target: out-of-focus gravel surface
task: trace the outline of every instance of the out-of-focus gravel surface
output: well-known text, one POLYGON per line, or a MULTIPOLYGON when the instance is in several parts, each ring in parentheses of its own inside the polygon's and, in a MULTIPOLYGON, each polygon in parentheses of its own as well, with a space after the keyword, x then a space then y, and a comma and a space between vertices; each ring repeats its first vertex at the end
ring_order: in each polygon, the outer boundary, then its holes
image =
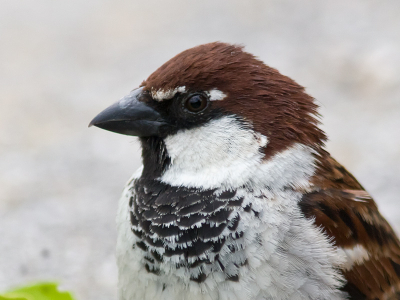
POLYGON ((381 210, 399 233, 400 229, 400 20, 400 2, 396 0, 386 1, 344 0, 330 1, 308 0, 150 1, 107 0, 65 1, 39 0, 2 0, 0 10, 0 290, 37 280, 55 279, 74 292, 78 299, 97 300, 116 299, 116 283, 117 273, 114 256, 116 233, 114 222, 119 195, 127 179, 139 164, 140 154, 135 139, 87 127, 88 123, 98 112, 130 91, 166 60, 185 49, 199 44, 217 40, 245 44, 248 50, 305 86, 321 105, 324 127, 330 138, 327 149, 354 174, 375 198, 381 210))

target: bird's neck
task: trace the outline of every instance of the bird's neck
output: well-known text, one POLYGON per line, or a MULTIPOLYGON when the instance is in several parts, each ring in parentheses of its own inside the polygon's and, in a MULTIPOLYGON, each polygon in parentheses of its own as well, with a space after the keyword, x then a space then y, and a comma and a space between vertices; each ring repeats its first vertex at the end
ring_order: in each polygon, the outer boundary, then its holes
POLYGON ((129 299, 151 299, 150 291, 160 290, 160 299, 199 299, 220 298, 229 291, 233 291, 231 299, 237 300, 264 299, 288 299, 298 294, 298 288, 310 299, 323 299, 309 294, 311 288, 318 295, 329 295, 324 299, 342 299, 340 294, 334 290, 340 285, 340 277, 335 268, 340 261, 334 248, 325 235, 302 215, 298 205, 303 193, 294 188, 307 182, 310 175, 306 159, 307 148, 297 145, 253 173, 254 179, 252 184, 226 190, 220 187, 215 189, 190 188, 183 185, 175 186, 142 175, 129 185, 121 210, 119 255, 122 292, 137 297, 129 299), (287 281, 301 284, 287 286, 287 281), (252 280, 248 278, 262 278, 262 281, 252 280), (285 164, 286 159, 290 161, 290 166, 285 164), (205 287, 216 287, 212 291, 205 287), (259 181, 264 177, 264 185, 259 181))
POLYGON ((142 153, 143 171, 141 177, 148 179, 155 179, 161 176, 165 171, 171 163, 171 159, 168 155, 165 143, 163 139, 159 137, 144 137, 140 139, 142 149, 142 153))

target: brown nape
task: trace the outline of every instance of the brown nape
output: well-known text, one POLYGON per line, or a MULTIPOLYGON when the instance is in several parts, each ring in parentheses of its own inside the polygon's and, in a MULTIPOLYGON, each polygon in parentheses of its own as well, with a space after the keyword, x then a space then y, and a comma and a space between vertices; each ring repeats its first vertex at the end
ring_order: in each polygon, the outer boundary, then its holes
POLYGON ((252 124, 255 130, 268 137, 269 143, 265 150, 266 158, 277 152, 285 149, 294 143, 299 142, 313 147, 319 151, 327 137, 317 126, 318 122, 317 106, 314 102, 312 97, 305 93, 304 88, 289 78, 281 74, 276 70, 267 66, 252 55, 243 51, 242 47, 223 43, 216 42, 195 47, 182 52, 164 64, 141 84, 148 90, 167 90, 182 86, 194 91, 217 89, 228 95, 223 101, 212 101, 212 108, 219 108, 242 117, 247 121, 252 124))

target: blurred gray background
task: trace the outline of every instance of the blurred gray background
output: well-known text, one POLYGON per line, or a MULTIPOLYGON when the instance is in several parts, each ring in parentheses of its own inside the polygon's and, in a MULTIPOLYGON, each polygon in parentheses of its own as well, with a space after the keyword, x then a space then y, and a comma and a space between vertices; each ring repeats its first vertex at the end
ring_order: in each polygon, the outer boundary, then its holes
POLYGON ((116 299, 117 272, 114 255, 116 232, 114 222, 119 196, 125 183, 140 162, 140 153, 136 139, 86 127, 96 114, 134 88, 164 62, 184 49, 215 40, 246 44, 246 49, 304 86, 318 100, 323 116, 324 128, 331 139, 326 148, 354 174, 375 198, 381 210, 396 230, 400 232, 400 96, 400 1, 342 0, 330 1, 308 0, 219 0, 185 1, 72 0, 66 1, 42 0, 0 0, 0 292, 17 285, 40 280, 59 280, 64 288, 72 290, 79 300, 116 299))

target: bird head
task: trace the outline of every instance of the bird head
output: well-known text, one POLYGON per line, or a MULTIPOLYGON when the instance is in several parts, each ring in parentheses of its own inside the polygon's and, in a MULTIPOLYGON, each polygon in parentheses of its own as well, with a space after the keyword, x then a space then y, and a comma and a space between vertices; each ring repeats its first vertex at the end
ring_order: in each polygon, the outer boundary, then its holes
POLYGON ((205 168, 211 173, 232 165, 242 165, 244 169, 253 167, 249 161, 265 161, 295 144, 299 144, 317 148, 321 147, 325 139, 325 135, 318 127, 316 105, 311 97, 305 92, 303 87, 243 50, 241 46, 216 42, 198 46, 182 52, 168 61, 147 78, 139 87, 95 117, 90 124, 113 132, 141 137, 143 151, 144 166, 152 173, 162 174, 171 164, 175 164, 179 170, 189 170, 194 174, 205 168))

